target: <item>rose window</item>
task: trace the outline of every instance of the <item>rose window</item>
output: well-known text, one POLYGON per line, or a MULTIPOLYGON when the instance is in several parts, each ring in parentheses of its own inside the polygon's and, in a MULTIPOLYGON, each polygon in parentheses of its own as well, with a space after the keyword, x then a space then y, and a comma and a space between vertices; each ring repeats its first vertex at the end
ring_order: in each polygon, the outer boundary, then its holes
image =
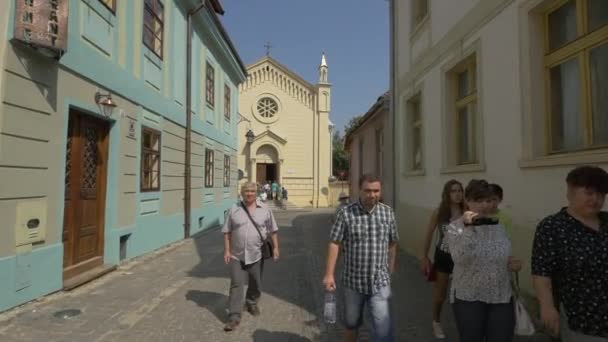
POLYGON ((266 97, 259 100, 257 106, 257 111, 260 116, 267 119, 272 118, 274 117, 278 110, 278 105, 276 101, 270 98, 266 97))

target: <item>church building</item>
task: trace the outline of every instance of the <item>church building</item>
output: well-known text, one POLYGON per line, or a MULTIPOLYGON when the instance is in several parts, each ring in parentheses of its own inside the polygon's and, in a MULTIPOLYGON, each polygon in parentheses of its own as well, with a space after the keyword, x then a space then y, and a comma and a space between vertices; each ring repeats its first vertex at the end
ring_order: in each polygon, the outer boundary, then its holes
POLYGON ((254 181, 260 184, 275 180, 287 189, 289 203, 299 207, 328 207, 329 190, 328 183, 331 174, 332 154, 331 137, 333 126, 329 118, 331 102, 330 90, 331 86, 328 82, 328 67, 323 53, 318 70, 318 84, 311 84, 268 55, 247 67, 248 77, 239 87, 239 109, 240 117, 238 127, 238 168, 244 177, 241 181, 254 181))

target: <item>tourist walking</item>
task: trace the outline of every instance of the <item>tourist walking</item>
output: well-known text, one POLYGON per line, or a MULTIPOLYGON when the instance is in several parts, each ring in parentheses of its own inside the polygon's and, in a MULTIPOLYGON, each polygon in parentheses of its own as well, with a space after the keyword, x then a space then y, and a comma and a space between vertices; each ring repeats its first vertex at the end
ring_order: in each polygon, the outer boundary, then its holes
POLYGON ((515 322, 513 294, 510 276, 510 271, 517 272, 521 267, 521 262, 511 256, 511 244, 502 225, 494 218, 490 218, 491 199, 492 193, 487 180, 471 180, 465 189, 465 199, 468 210, 461 217, 450 224, 446 236, 450 253, 454 262, 453 277, 450 293, 456 323, 461 342, 513 342, 515 322))
POLYGON ((431 215, 426 231, 420 266, 423 273, 429 278, 431 273, 436 274, 434 281, 432 300, 432 322, 431 326, 434 337, 438 339, 445 339, 446 337, 441 324, 441 314, 444 301, 445 302, 450 276, 453 270, 454 265, 450 254, 445 236, 447 228, 450 222, 462 216, 464 209, 463 186, 458 180, 450 180, 444 184, 441 196, 441 201, 438 207, 431 215), (439 236, 433 250, 434 254, 434 263, 431 262, 428 256, 431 243, 435 234, 439 236))
POLYGON ((566 178, 568 205, 558 212, 543 219, 537 226, 532 251, 532 274, 533 282, 540 305, 540 315, 542 323, 554 337, 561 333, 562 342, 608 342, 608 213, 602 210, 608 190, 608 174, 601 168, 594 166, 581 166, 570 171, 566 178))
POLYGON ((337 287, 334 276, 336 263, 341 249, 344 262, 341 291, 344 297, 344 341, 356 341, 358 328, 363 324, 363 308, 367 305, 371 318, 373 341, 379 342, 394 341, 394 336, 390 303, 391 294, 390 277, 394 270, 398 237, 393 209, 379 202, 381 195, 381 180, 375 176, 363 175, 359 182, 360 193, 359 200, 345 207, 339 212, 330 232, 330 240, 323 284, 327 291, 336 291, 337 287))
POLYGON ((279 257, 279 246, 277 233, 278 227, 271 211, 267 206, 256 201, 256 183, 247 182, 242 185, 241 190, 243 201, 230 208, 225 222, 221 231, 224 235, 224 262, 230 267, 229 316, 224 331, 232 331, 240 324, 243 301, 245 299, 247 311, 256 317, 261 313, 257 304, 261 294, 264 259, 262 255, 262 247, 265 240, 270 236, 273 246, 272 257, 276 262, 279 257), (245 284, 248 279, 248 285, 246 294, 244 294, 245 284))
POLYGON ((276 180, 274 180, 271 185, 272 197, 270 197, 274 200, 277 200, 278 198, 278 194, 279 186, 276 180))

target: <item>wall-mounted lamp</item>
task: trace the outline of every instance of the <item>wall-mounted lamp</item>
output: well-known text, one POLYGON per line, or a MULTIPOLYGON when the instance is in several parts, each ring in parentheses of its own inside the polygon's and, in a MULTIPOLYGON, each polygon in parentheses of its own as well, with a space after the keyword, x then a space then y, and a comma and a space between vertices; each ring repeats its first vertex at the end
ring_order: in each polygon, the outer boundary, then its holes
POLYGON ((112 101, 111 93, 103 94, 98 91, 95 95, 95 101, 96 103, 100 108, 102 114, 107 117, 111 117, 114 109, 118 106, 112 101))
POLYGON ((255 136, 252 130, 250 129, 249 129, 246 134, 247 143, 252 143, 255 137, 255 136))

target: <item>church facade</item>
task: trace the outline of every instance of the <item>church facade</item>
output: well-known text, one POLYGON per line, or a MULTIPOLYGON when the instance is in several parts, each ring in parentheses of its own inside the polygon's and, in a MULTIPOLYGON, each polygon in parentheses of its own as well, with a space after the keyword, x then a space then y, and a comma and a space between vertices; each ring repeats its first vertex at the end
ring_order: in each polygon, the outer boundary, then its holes
POLYGON ((331 105, 331 86, 328 82, 328 67, 323 54, 318 70, 318 84, 311 84, 281 64, 270 56, 266 56, 247 67, 248 77, 239 87, 239 109, 240 117, 238 125, 238 167, 244 177, 241 181, 253 181, 261 184, 275 180, 287 189, 289 202, 299 207, 328 207, 329 190, 328 183, 331 173, 331 137, 333 126, 329 118, 331 105))

